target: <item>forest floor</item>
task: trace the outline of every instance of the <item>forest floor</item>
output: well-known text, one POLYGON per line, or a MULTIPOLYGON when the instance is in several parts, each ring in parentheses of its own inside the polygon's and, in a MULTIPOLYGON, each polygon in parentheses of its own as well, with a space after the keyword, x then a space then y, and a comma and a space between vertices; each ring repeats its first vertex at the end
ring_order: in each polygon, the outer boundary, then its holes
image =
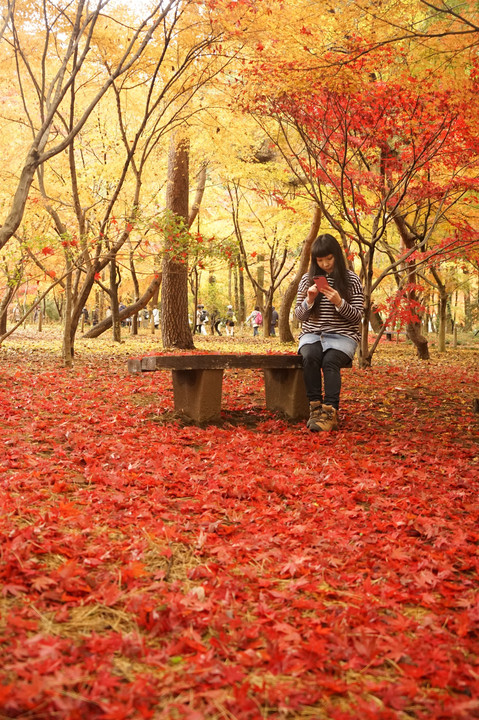
MULTIPOLYGON (((260 372, 226 371, 222 421, 201 428, 175 418, 169 372, 128 375, 126 359, 158 349, 159 340, 145 334, 116 345, 109 340, 78 341, 74 369, 62 368, 58 335, 47 328, 42 334, 22 329, 0 349, 0 718, 80 720, 144 718, 159 720, 446 720, 479 718, 479 415, 473 412, 473 398, 479 395, 479 345, 474 341, 420 363, 408 343, 382 342, 370 370, 344 370, 340 430, 327 434, 310 434, 302 423, 288 422, 265 411, 260 372)), ((199 350, 256 352, 285 350, 276 339, 195 338, 199 350)))

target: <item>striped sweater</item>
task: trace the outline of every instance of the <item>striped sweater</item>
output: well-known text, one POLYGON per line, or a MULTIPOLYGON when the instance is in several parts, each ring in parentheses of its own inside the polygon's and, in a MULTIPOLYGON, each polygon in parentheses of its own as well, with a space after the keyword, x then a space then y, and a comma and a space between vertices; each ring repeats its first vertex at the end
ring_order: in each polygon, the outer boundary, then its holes
MULTIPOLYGON (((309 274, 303 275, 299 285, 295 309, 295 316, 301 322, 302 330, 300 337, 306 333, 334 333, 347 336, 359 343, 360 337, 360 325, 364 310, 364 298, 362 285, 357 275, 353 271, 348 271, 351 288, 351 301, 347 302, 344 297, 341 304, 337 309, 321 292, 315 302, 314 310, 317 314, 313 316, 313 309, 307 309, 307 291, 312 283, 309 274), (319 317, 316 310, 318 302, 320 306, 319 317)), ((326 275, 328 282, 334 289, 335 285, 332 275, 326 275)))

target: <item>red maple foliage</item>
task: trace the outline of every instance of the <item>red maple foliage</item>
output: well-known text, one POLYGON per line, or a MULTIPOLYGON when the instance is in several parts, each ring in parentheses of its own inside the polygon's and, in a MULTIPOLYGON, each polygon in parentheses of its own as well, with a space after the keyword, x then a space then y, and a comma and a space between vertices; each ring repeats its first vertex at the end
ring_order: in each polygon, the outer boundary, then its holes
POLYGON ((479 380, 478 366, 405 362, 345 372, 341 430, 312 436, 301 423, 288 423, 264 411, 260 374, 228 372, 222 423, 205 427, 183 424, 173 417, 169 373, 129 376, 122 362, 83 362, 73 371, 57 368, 53 361, 11 363, 6 353, 0 367, 1 496, 0 713, 4 717, 120 720, 124 718, 189 719, 330 718, 334 720, 479 718, 478 471, 478 424, 469 404, 479 380))

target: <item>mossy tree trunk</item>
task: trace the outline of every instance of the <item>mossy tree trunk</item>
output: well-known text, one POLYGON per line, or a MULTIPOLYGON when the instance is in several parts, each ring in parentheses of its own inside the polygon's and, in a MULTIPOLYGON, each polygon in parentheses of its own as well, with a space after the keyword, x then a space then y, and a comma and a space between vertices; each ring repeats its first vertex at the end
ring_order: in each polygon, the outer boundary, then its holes
MULTIPOLYGON (((165 249, 162 265, 161 308, 161 324, 162 340, 164 348, 194 349, 194 345, 191 331, 188 321, 188 267, 186 258, 179 259, 175 254, 165 249)), ((177 133, 172 136, 169 155, 166 200, 166 209, 186 227, 188 223, 189 187, 189 141, 177 133)))

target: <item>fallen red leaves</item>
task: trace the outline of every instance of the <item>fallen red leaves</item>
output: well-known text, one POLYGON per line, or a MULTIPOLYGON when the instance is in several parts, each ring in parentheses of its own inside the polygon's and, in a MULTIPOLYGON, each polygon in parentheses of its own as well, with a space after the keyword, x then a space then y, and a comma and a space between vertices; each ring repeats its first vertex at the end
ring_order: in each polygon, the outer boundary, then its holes
POLYGON ((224 422, 218 427, 185 426, 164 416, 173 409, 168 372, 129 377, 123 364, 106 369, 93 363, 72 372, 49 366, 15 365, 3 359, 0 378, 1 486, 0 708, 3 717, 121 720, 125 718, 186 719, 330 718, 334 720, 479 718, 478 467, 478 420, 470 410, 479 372, 460 365, 395 365, 345 372, 342 428, 338 433, 317 436, 269 415, 263 410, 260 374, 231 372, 225 382, 224 422))

